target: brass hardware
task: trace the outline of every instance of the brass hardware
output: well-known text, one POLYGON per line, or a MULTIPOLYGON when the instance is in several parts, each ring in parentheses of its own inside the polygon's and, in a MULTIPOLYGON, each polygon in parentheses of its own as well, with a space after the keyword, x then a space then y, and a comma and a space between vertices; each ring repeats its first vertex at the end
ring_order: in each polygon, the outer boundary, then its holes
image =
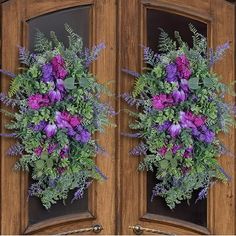
POLYGON ((155 234, 168 235, 175 235, 168 232, 165 232, 161 230, 155 229, 145 228, 140 225, 135 225, 133 226, 129 226, 129 229, 132 229, 134 233, 134 234, 139 235, 143 234, 143 232, 147 232, 155 234))
POLYGON ((102 225, 98 224, 96 224, 91 227, 89 227, 87 228, 74 230, 62 233, 59 235, 66 235, 75 234, 88 232, 92 231, 92 232, 97 234, 101 232, 103 229, 102 225))

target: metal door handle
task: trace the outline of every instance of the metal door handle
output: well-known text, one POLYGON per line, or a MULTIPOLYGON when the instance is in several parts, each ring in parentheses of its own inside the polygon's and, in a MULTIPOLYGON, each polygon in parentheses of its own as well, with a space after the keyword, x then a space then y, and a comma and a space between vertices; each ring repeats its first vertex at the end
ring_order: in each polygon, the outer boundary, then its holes
POLYGON ((92 226, 87 228, 74 230, 61 233, 60 235, 66 235, 75 234, 88 232, 92 232, 97 234, 101 232, 103 229, 102 225, 98 224, 96 224, 92 226))
POLYGON ((143 232, 147 232, 156 234, 169 235, 173 235, 175 234, 170 234, 172 233, 161 231, 163 230, 155 229, 145 228, 140 225, 135 225, 133 226, 129 226, 129 229, 132 229, 134 233, 134 234, 139 235, 143 234, 143 232))

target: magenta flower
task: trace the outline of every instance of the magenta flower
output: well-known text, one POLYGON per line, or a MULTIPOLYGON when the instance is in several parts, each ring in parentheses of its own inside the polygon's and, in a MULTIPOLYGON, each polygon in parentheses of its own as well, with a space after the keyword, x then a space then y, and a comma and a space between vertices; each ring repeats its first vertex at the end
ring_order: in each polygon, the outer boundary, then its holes
POLYGON ((174 101, 173 100, 171 96, 165 94, 161 94, 159 95, 153 96, 152 100, 152 104, 153 108, 157 109, 158 110, 163 110, 164 108, 172 105, 174 101))
POLYGON ((65 68, 65 62, 61 55, 56 55, 56 56, 52 58, 51 62, 54 74, 56 78, 61 79, 65 79, 65 78, 68 74, 68 73, 65 68))
POLYGON ((45 131, 47 137, 50 138, 54 136, 56 134, 57 130, 57 126, 54 124, 49 124, 45 127, 44 131, 45 131))
POLYGON ((158 150, 160 151, 158 151, 161 156, 165 156, 165 155, 167 151, 167 147, 163 146, 163 147, 158 150))
POLYGON ((191 75, 190 65, 189 61, 186 56, 185 54, 180 55, 182 56, 177 57, 175 61, 176 63, 178 72, 180 77, 184 79, 189 79, 191 75))
POLYGON ((38 156, 41 156, 43 149, 42 147, 38 147, 34 149, 34 153, 38 156))
POLYGON ((194 123, 196 126, 197 127, 201 126, 205 123, 205 119, 201 117, 197 117, 194 119, 194 123))
POLYGON ((179 123, 175 124, 172 124, 169 128, 168 130, 171 136, 171 137, 175 138, 176 137, 180 134, 181 130, 181 127, 179 123))
POLYGON ((75 116, 70 119, 70 123, 72 127, 76 127, 77 125, 81 124, 81 119, 78 117, 75 116))
POLYGON ((40 94, 34 94, 36 95, 32 95, 28 98, 28 102, 27 102, 29 107, 32 109, 36 110, 41 108, 41 105, 40 105, 43 100, 43 96, 40 94))

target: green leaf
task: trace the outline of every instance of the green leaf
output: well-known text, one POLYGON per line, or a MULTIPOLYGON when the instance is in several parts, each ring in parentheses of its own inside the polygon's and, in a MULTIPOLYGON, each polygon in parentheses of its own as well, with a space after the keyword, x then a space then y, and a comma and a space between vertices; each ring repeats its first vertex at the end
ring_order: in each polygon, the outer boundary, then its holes
POLYGON ((90 84, 89 80, 86 78, 83 77, 79 79, 79 85, 84 88, 88 88, 90 84))
POLYGON ((71 77, 68 78, 64 80, 64 85, 66 89, 70 90, 75 88, 75 78, 71 77))
POLYGON ((48 153, 44 151, 43 153, 42 151, 41 158, 41 159, 45 160, 48 159, 48 153))
POLYGON ((51 159, 47 159, 46 164, 47 164, 47 168, 52 168, 53 166, 53 160, 51 159))
POLYGON ((205 86, 209 88, 213 87, 214 85, 214 81, 210 78, 205 78, 203 81, 204 86, 205 86))
POLYGON ((188 84, 190 88, 190 89, 195 90, 199 88, 199 78, 195 77, 194 78, 190 78, 188 82, 188 84))
POLYGON ((172 168, 176 168, 177 166, 177 160, 174 158, 173 157, 170 161, 170 162, 172 168))
POLYGON ((45 164, 43 160, 37 160, 35 163, 35 167, 38 169, 43 169, 44 165, 45 164))
POLYGON ((163 169, 167 169, 167 168, 169 164, 168 160, 164 160, 166 159, 160 161, 160 167, 163 169))

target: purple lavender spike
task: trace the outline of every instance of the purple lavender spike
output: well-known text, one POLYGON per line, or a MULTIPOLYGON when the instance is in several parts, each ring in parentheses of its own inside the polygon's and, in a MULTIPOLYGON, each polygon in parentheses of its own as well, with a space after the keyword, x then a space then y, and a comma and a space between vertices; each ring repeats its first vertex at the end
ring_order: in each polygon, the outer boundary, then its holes
POLYGON ((7 71, 3 69, 0 69, 0 73, 1 73, 8 76, 12 78, 15 78, 16 76, 14 73, 7 71))
POLYGON ((122 71, 132 76, 137 78, 140 77, 140 74, 137 72, 127 69, 122 69, 122 71))

